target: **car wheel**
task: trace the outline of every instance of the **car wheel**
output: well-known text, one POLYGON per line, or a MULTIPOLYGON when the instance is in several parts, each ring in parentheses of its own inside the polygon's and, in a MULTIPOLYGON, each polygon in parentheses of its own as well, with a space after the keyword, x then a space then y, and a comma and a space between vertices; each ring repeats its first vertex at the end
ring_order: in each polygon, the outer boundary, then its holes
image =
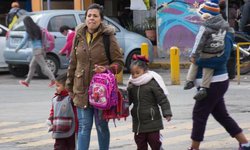
POLYGON ((12 64, 8 65, 9 69, 9 72, 16 77, 23 77, 27 75, 29 70, 29 66, 27 65, 10 65, 12 64))
POLYGON ((132 61, 132 57, 135 53, 136 54, 140 55, 141 53, 139 49, 135 49, 137 50, 133 50, 128 56, 126 60, 126 65, 125 65, 128 72, 129 72, 130 68, 130 65, 132 61))
MULTIPOLYGON (((55 76, 57 75, 59 68, 59 61, 55 57, 51 55, 47 55, 45 59, 46 59, 46 62, 50 70, 52 71, 55 76)), ((48 78, 47 76, 43 74, 41 69, 40 66, 38 66, 37 71, 38 76, 42 78, 48 78)))

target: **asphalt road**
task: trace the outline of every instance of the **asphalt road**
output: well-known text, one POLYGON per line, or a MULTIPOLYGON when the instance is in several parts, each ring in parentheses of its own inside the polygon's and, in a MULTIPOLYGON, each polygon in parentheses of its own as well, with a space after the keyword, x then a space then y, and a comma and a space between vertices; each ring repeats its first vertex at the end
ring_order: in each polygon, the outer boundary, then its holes
MULTIPOLYGON (((48 150, 53 149, 53 142, 45 124, 45 120, 48 118, 51 103, 50 101, 56 89, 48 87, 49 81, 48 79, 44 79, 34 78, 31 83, 29 89, 18 84, 19 79, 7 73, 1 73, 0 78, 0 150, 48 150)), ((192 127, 192 109, 194 102, 192 98, 195 92, 195 89, 184 91, 183 86, 184 81, 187 70, 181 70, 181 85, 171 85, 171 82, 169 70, 162 70, 155 70, 162 75, 170 93, 169 98, 172 107, 173 115, 174 115, 171 122, 164 121, 164 125, 165 129, 161 131, 163 138, 163 146, 165 150, 186 150, 190 143, 190 135, 192 127)), ((228 110, 231 115, 239 124, 243 129, 246 135, 250 140, 250 97, 249 93, 250 87, 250 75, 246 75, 241 77, 241 82, 239 86, 236 80, 231 81, 229 89, 225 97, 228 110)), ((210 116, 208 123, 204 141, 201 146, 201 150, 237 150, 238 146, 238 143, 228 135, 222 127, 210 116)), ((111 140, 110 149, 121 150, 136 149, 131 130, 131 117, 128 117, 127 120, 116 121, 117 126, 115 129, 113 122, 110 120, 111 140)), ((91 150, 98 150, 98 143, 95 128, 93 128, 91 140, 91 150)), ((128 74, 123 74, 124 84, 120 86, 125 88, 125 84, 129 76, 128 74)))

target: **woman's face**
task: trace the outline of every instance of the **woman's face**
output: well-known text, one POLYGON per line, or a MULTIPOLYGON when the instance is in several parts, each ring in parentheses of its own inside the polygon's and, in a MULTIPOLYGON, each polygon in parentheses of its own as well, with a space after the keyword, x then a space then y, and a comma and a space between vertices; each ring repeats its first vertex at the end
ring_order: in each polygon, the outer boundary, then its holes
POLYGON ((86 19, 85 21, 88 28, 88 30, 90 33, 94 33, 101 23, 102 20, 100 15, 100 11, 97 9, 89 9, 87 12, 86 19))

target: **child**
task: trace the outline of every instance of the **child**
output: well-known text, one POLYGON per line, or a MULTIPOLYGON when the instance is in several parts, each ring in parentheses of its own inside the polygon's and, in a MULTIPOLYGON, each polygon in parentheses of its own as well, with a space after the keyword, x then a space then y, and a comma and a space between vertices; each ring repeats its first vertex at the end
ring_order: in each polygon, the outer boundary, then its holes
POLYGON ((157 150, 161 149, 162 144, 159 130, 163 129, 163 124, 161 114, 158 105, 160 105, 162 112, 163 116, 167 121, 171 121, 172 114, 170 104, 167 97, 168 92, 165 85, 163 80, 160 75, 155 72, 148 70, 147 64, 148 60, 142 56, 134 55, 133 58, 134 61, 132 62, 130 67, 131 75, 128 82, 128 86, 127 91, 128 89, 129 103, 132 104, 133 102, 133 107, 131 111, 131 114, 133 118, 133 125, 134 139, 137 145, 137 150, 148 150, 148 143, 152 150, 157 150))
MULTIPOLYGON (((201 26, 199 31, 196 37, 196 40, 192 51, 191 58, 191 62, 192 62, 187 75, 187 80, 184 87, 185 90, 190 89, 194 87, 194 81, 196 78, 198 67, 195 63, 195 59, 197 59, 197 57, 204 59, 206 58, 217 57, 221 56, 224 52, 225 43, 224 42, 226 32, 231 30, 233 33, 233 29, 230 28, 228 23, 224 20, 220 13, 220 9, 218 4, 218 0, 210 0, 212 1, 207 1, 201 5, 198 11, 199 14, 201 14, 201 17, 204 21, 203 25, 201 26)), ((202 82, 198 92, 197 93, 194 97, 195 100, 201 100, 207 96, 207 91, 206 89, 210 87, 210 83, 214 72, 213 69, 207 68, 203 68, 202 72, 202 82)))
POLYGON ((65 88, 65 83, 67 78, 66 73, 57 77, 55 82, 56 88, 56 92, 54 97, 52 101, 52 107, 50 112, 50 116, 47 122, 49 126, 49 132, 52 131, 52 137, 55 139, 54 150, 60 150, 64 149, 71 150, 75 150, 75 129, 77 129, 75 110, 73 106, 73 104, 72 100, 68 94, 67 90, 65 88))
POLYGON ((64 35, 65 37, 66 35, 66 43, 63 48, 59 51, 59 54, 66 54, 66 55, 69 59, 71 51, 74 37, 75 35, 75 31, 70 29, 69 27, 64 25, 65 26, 61 26, 60 29, 60 33, 64 35))

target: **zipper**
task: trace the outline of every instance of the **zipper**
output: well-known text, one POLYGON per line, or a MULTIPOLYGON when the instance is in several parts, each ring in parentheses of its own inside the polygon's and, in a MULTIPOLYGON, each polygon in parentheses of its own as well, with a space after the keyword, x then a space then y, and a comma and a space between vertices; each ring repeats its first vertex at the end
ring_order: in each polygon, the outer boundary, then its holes
POLYGON ((139 133, 140 123, 139 114, 140 100, 139 101, 140 96, 139 98, 140 85, 138 88, 137 95, 138 104, 137 111, 138 123, 137 132, 137 136, 139 133))
POLYGON ((153 108, 150 108, 151 112, 151 120, 155 120, 154 119, 155 112, 153 108))

